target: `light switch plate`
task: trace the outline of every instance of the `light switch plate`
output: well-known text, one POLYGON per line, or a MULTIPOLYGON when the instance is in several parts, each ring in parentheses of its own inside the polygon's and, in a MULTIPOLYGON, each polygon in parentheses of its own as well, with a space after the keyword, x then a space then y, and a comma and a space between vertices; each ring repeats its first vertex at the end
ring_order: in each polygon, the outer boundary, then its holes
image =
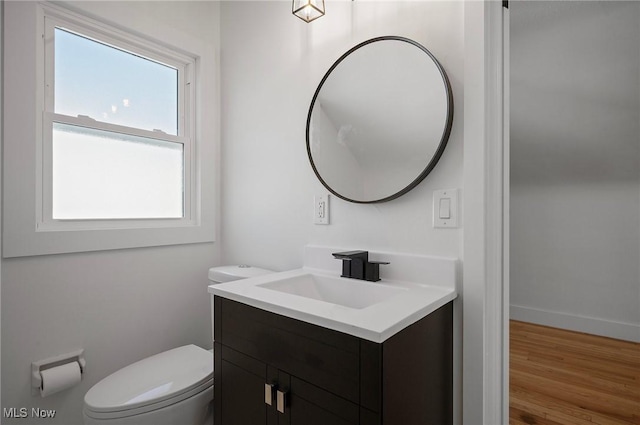
POLYGON ((445 189, 440 190, 434 191, 433 196, 433 228, 458 228, 458 189, 445 189))
POLYGON ((314 224, 329 225, 329 194, 322 194, 320 195, 314 195, 314 206, 313 210, 314 216, 314 224))

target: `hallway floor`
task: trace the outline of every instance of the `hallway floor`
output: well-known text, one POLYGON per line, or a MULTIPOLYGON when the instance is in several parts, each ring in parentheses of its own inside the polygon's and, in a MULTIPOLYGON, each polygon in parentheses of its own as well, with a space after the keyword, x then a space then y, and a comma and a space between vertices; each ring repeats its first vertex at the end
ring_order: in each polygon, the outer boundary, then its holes
POLYGON ((572 424, 587 425, 640 424, 640 344, 515 321, 510 322, 510 425, 536 424, 541 425, 572 424))

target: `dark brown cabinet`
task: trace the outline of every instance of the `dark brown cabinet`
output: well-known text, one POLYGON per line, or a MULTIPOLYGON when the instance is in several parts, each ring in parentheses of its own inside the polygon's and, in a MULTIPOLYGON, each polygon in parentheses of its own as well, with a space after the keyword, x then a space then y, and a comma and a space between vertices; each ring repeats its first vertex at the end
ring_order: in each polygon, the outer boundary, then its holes
POLYGON ((217 296, 214 305, 215 367, 214 425, 409 425, 452 424, 453 403, 452 372, 452 303, 447 304, 380 344, 259 309, 217 296))
POLYGON ((315 425, 357 425, 359 421, 358 406, 278 369, 224 346, 219 346, 221 350, 220 363, 215 364, 222 371, 217 376, 220 389, 216 389, 216 397, 220 397, 220 403, 216 402, 216 424, 235 425, 261 424, 278 425, 288 424, 315 425))

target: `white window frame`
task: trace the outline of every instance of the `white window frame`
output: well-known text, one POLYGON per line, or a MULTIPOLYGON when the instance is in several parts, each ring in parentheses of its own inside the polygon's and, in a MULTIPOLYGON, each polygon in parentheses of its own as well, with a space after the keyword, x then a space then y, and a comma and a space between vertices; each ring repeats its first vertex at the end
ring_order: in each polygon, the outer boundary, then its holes
POLYGON ((88 17, 83 13, 49 2, 10 2, 5 5, 3 27, 7 35, 2 53, 4 65, 3 74, 3 151, 2 258, 214 242, 218 196, 217 189, 219 91, 217 87, 218 60, 209 48, 209 41, 176 34, 169 35, 153 30, 153 38, 149 32, 150 22, 129 28, 88 17), (53 220, 51 192, 51 133, 44 130, 54 121, 58 121, 156 138, 169 136, 122 126, 74 117, 68 117, 53 113, 52 86, 45 86, 46 73, 52 76, 51 59, 45 60, 47 38, 45 22, 63 22, 62 27, 126 51, 141 52, 142 56, 173 66, 186 66, 184 83, 188 88, 181 99, 182 109, 179 113, 178 135, 168 137, 184 145, 184 216, 180 219, 53 220), (206 113, 208 120, 200 119, 206 113))
POLYGON ((42 154, 41 177, 37 179, 37 231, 55 231, 67 229, 95 229, 188 226, 195 224, 192 168, 193 168, 192 139, 194 132, 194 122, 192 118, 195 107, 191 93, 195 85, 192 76, 195 65, 195 59, 152 43, 148 41, 96 22, 87 18, 81 19, 71 13, 43 5, 42 9, 44 24, 43 38, 44 44, 44 93, 42 119, 42 137, 38 138, 39 150, 42 154), (143 137, 180 144, 183 148, 183 218, 90 219, 56 219, 52 218, 53 202, 53 188, 52 145, 53 123, 60 123, 143 137), (177 136, 160 132, 130 127, 99 121, 97 117, 69 116, 56 113, 54 109, 55 77, 54 68, 55 54, 54 31, 58 28, 91 40, 171 67, 178 71, 178 121, 177 136))

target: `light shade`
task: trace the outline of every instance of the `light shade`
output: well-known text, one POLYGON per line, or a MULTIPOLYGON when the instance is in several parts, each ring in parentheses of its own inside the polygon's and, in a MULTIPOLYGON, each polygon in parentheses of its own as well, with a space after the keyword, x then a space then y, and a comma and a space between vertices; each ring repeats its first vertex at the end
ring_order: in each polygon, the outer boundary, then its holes
POLYGON ((308 23, 324 15, 325 11, 324 0, 293 0, 292 5, 292 13, 296 16, 308 23))

